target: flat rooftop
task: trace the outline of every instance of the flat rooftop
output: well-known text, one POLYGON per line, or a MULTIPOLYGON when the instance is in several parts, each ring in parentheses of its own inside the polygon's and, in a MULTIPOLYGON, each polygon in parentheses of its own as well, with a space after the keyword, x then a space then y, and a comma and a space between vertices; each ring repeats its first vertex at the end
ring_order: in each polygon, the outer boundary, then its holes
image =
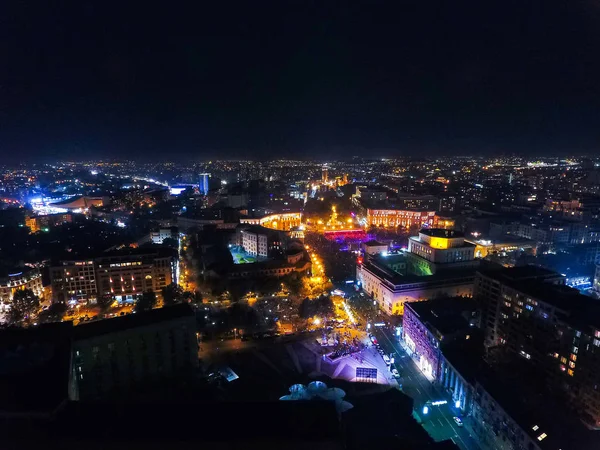
POLYGON ((472 329, 463 315, 466 311, 472 311, 476 310, 476 304, 472 299, 458 298, 441 298, 418 302, 407 302, 404 307, 410 309, 419 316, 421 322, 433 332, 438 331, 442 335, 448 335, 459 331, 472 329))
POLYGON ((577 289, 560 284, 555 284, 544 281, 564 278, 560 274, 541 267, 529 265, 520 267, 506 268, 499 270, 482 270, 481 273, 496 279, 502 283, 522 293, 566 312, 566 317, 561 318, 577 327, 586 326, 593 326, 600 329, 600 302, 592 298, 579 293, 577 289))
POLYGON ((431 237, 446 238, 450 239, 453 238, 464 238, 464 233, 458 231, 452 230, 443 229, 435 228, 431 228, 429 229, 422 229, 418 232, 431 237))
POLYGON ((94 337, 111 333, 124 331, 139 327, 147 326, 162 322, 179 319, 185 317, 195 317, 194 313, 191 307, 187 304, 179 304, 177 305, 155 309, 146 312, 142 312, 93 322, 89 322, 76 326, 73 331, 74 340, 78 340, 89 339, 94 337))
POLYGON ((397 273, 383 264, 385 258, 376 258, 378 259, 365 261, 363 265, 367 270, 371 272, 376 276, 385 280, 398 288, 417 283, 432 283, 441 282, 468 277, 474 278, 477 270, 476 268, 454 269, 445 271, 441 271, 432 275, 422 276, 413 274, 404 276, 397 273))

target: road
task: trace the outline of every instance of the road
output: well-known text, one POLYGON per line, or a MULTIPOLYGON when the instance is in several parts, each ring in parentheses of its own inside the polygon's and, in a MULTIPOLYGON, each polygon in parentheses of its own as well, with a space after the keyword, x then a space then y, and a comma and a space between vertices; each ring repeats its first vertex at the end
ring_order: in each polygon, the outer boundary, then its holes
POLYGON ((453 404, 450 395, 433 385, 421 372, 413 360, 404 351, 391 331, 387 328, 374 328, 373 332, 382 348, 387 354, 394 353, 395 365, 401 376, 402 391, 413 399, 415 409, 422 420, 422 425, 431 436, 437 441, 452 439, 462 450, 479 450, 480 448, 475 439, 472 438, 465 427, 459 427, 452 417, 459 415, 453 404), (422 413, 423 407, 427 401, 436 402, 434 401, 446 400, 448 404, 437 406, 429 406, 429 412, 426 416, 422 413))

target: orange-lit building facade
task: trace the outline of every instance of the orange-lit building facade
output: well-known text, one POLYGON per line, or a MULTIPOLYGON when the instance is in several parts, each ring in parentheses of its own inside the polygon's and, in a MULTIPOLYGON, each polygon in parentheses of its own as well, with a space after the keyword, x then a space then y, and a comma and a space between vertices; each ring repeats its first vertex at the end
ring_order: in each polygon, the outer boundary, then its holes
POLYGON ((55 214, 36 216, 25 216, 25 226, 29 227, 31 233, 35 233, 41 231, 46 228, 52 228, 63 224, 72 222, 72 215, 68 213, 62 214, 55 214))
POLYGON ((416 227, 432 227, 435 219, 435 211, 417 211, 409 210, 387 209, 375 209, 367 208, 366 220, 367 226, 390 227, 403 227, 407 228, 416 227))
POLYGON ((278 213, 266 215, 261 217, 253 218, 246 217, 240 219, 240 224, 260 225, 266 228, 275 229, 273 230, 289 231, 301 225, 302 216, 302 212, 291 212, 287 213, 278 213))
POLYGON ((18 290, 23 289, 31 289, 37 297, 44 298, 44 291, 42 283, 42 276, 38 269, 32 269, 34 270, 20 271, 13 273, 6 274, 6 276, 0 278, 0 311, 7 311, 10 307, 14 293, 18 290))

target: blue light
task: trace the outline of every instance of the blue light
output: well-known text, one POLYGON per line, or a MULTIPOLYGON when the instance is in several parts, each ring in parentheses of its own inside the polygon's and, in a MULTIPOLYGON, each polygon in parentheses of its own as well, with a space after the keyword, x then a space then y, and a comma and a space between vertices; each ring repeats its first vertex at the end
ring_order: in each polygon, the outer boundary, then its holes
POLYGON ((460 408, 461 404, 460 400, 456 400, 458 401, 455 401, 455 406, 456 408, 460 408))
POLYGON ((426 406, 424 406, 422 411, 424 415, 427 415, 429 411, 429 408, 426 406))

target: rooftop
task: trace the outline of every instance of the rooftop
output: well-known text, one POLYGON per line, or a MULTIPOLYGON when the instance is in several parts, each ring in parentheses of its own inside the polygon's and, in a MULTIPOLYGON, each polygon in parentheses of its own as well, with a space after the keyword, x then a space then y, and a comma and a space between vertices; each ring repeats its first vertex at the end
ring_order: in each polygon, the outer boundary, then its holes
POLYGON ((422 229, 418 232, 431 237, 446 238, 464 238, 464 234, 461 232, 453 230, 431 228, 429 229, 422 229))
POLYGON ((500 270, 485 271, 481 272, 526 295, 553 306, 565 312, 566 316, 561 318, 576 327, 589 326, 600 328, 600 303, 593 298, 580 294, 578 290, 561 284, 555 284, 544 281, 564 278, 560 274, 540 267, 530 266, 507 268, 500 270))
POLYGON ((572 449, 585 450, 597 449, 598 433, 588 430, 579 420, 576 415, 565 409, 562 401, 553 397, 544 390, 535 388, 539 385, 539 380, 534 372, 530 373, 527 369, 521 366, 518 368, 510 367, 483 370, 477 378, 479 383, 502 408, 536 443, 542 450, 572 449), (538 438, 545 435, 541 440, 538 438))
POLYGON ((106 334, 123 331, 139 327, 147 326, 162 322, 179 319, 185 317, 194 317, 194 313, 191 307, 187 304, 180 304, 172 306, 155 309, 147 312, 142 312, 93 322, 89 322, 76 326, 73 333, 75 340, 80 340, 87 339, 106 334))
POLYGON ((461 331, 471 329, 469 323, 465 318, 463 313, 477 310, 475 302, 471 299, 461 298, 440 298, 419 302, 409 302, 405 304, 405 308, 411 309, 429 329, 433 332, 438 331, 442 336, 452 334, 461 331))
POLYGON ((363 266, 368 270, 380 278, 384 279, 390 283, 396 286, 418 283, 429 283, 460 278, 467 277, 474 277, 476 272, 476 268, 455 269, 438 272, 432 275, 416 275, 412 274, 404 276, 399 274, 384 264, 386 260, 385 258, 377 258, 364 261, 363 266))

